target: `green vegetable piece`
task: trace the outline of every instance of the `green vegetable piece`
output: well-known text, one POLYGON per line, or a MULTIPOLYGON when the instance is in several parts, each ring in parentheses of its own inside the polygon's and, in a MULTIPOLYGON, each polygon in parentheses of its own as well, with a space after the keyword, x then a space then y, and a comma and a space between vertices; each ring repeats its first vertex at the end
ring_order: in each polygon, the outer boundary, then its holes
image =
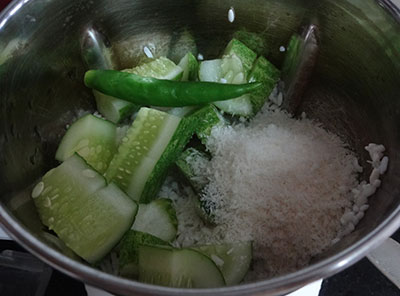
POLYGON ((216 245, 208 245, 192 247, 192 249, 199 251, 211 258, 221 271, 224 277, 225 281, 227 285, 235 285, 241 282, 248 271, 252 260, 252 242, 248 241, 247 242, 231 243, 222 244, 216 245))
POLYGON ((201 111, 199 110, 202 114, 202 118, 198 125, 196 129, 196 134, 200 140, 204 145, 207 145, 207 140, 211 133, 213 127, 219 125, 223 126, 227 124, 227 122, 217 109, 215 106, 210 104, 202 108, 201 111))
POLYGON ((138 276, 138 270, 139 272, 138 263, 138 250, 140 245, 168 245, 168 243, 148 233, 144 233, 139 231, 129 230, 124 236, 119 245, 119 258, 120 274, 125 277, 134 278, 138 276))
POLYGON ((134 230, 143 232, 148 233, 156 237, 168 242, 173 240, 176 236, 178 224, 175 208, 174 208, 171 200, 163 198, 155 200, 148 204, 139 204, 139 210, 132 228, 134 230))
POLYGON ((55 156, 57 160, 64 161, 70 157, 75 153, 77 153, 99 172, 104 173, 108 166, 116 150, 116 126, 110 122, 94 116, 90 114, 88 114, 74 122, 69 128, 63 138, 58 148, 55 156))
POLYGON ((280 71, 272 64, 266 59, 261 55, 255 62, 251 71, 249 75, 249 81, 253 82, 257 81, 263 83, 263 87, 249 95, 253 108, 253 115, 255 115, 264 105, 276 84, 279 80, 280 76, 280 71))
POLYGON ((129 102, 110 96, 104 94, 93 89, 93 93, 95 97, 96 101, 97 110, 108 120, 114 123, 118 123, 131 115, 140 108, 138 106, 129 102))
POLYGON ((209 156, 204 152, 198 151, 197 149, 190 147, 184 151, 176 162, 177 167, 178 167, 190 184, 197 193, 201 193, 204 188, 208 183, 207 174, 207 165, 209 161, 209 156))
POLYGON ((251 69, 253 64, 257 57, 257 54, 240 41, 236 39, 232 39, 228 44, 224 52, 224 56, 228 56, 235 55, 240 59, 243 65, 243 69, 245 74, 247 75, 251 69))
POLYGON ((265 36, 259 33, 256 33, 248 31, 244 28, 234 33, 233 37, 241 42, 258 55, 265 55, 268 53, 267 50, 267 44, 265 36))
POLYGON ((209 181, 207 173, 207 168, 209 161, 209 156, 204 152, 198 151, 197 149, 190 147, 184 151, 176 162, 177 167, 179 168, 183 175, 196 192, 198 196, 195 206, 196 206, 196 211, 199 216, 205 223, 213 225, 215 222, 214 210, 216 206, 214 202, 202 199, 201 196, 204 189, 207 185, 209 181))
POLYGON ((147 203, 154 199, 157 195, 166 177, 169 168, 174 164, 197 129, 200 125, 204 124, 204 117, 207 111, 205 108, 203 108, 183 118, 180 122, 176 130, 154 168, 147 181, 141 197, 140 202, 147 203))
POLYGON ((201 253, 191 249, 175 249, 171 248, 141 245, 139 248, 139 281, 147 283, 180 288, 212 288, 225 286, 225 281, 219 269, 211 259, 201 253))
POLYGON ((228 100, 256 90, 261 87, 261 83, 255 83, 238 85, 222 84, 206 82, 187 82, 163 80, 148 77, 144 77, 129 73, 110 70, 91 70, 86 72, 84 80, 86 85, 108 95, 123 99, 137 104, 170 107, 179 107, 203 104, 219 100, 228 100))
POLYGON ((115 246, 132 224, 137 211, 137 205, 133 202, 114 184, 106 185, 105 179, 84 162, 76 153, 59 166, 49 171, 35 187, 32 192, 32 196, 42 222, 57 234, 64 243, 78 255, 90 263, 94 263, 102 258, 115 246))
POLYGON ((153 178, 158 178, 155 175, 156 166, 170 142, 181 122, 181 118, 153 109, 143 107, 139 111, 135 120, 122 139, 121 143, 105 174, 108 181, 113 181, 133 199, 142 202, 149 202, 157 196, 157 191, 150 190, 153 195, 147 195, 143 196, 143 192, 146 188, 146 183, 153 178))
POLYGON ((125 72, 134 74, 139 75, 143 77, 148 77, 165 80, 181 80, 183 73, 183 69, 167 58, 161 57, 151 61, 143 64, 136 67, 132 69, 126 69, 122 71, 125 72))
POLYGON ((183 75, 181 80, 184 81, 196 81, 198 77, 197 76, 198 74, 199 64, 195 56, 190 52, 189 52, 181 59, 178 65, 179 66, 183 69, 183 75))

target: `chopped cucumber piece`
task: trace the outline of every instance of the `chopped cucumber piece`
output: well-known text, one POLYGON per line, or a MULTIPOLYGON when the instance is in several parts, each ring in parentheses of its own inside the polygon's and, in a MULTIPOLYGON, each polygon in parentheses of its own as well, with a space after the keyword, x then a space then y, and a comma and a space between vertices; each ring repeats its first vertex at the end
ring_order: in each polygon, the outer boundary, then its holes
MULTIPOLYGON (((139 201, 143 201, 142 194, 145 186, 162 154, 165 150, 179 125, 181 118, 171 115, 161 111, 143 107, 139 111, 137 116, 131 127, 129 128, 118 149, 118 153, 114 156, 105 174, 108 181, 112 180, 124 190, 125 190, 132 199, 139 201)), ((150 200, 155 198, 157 196, 153 196, 150 200)))
POLYGON ((55 156, 57 160, 64 161, 70 157, 75 153, 77 153, 99 172, 104 173, 108 166, 116 150, 116 128, 114 124, 110 122, 94 116, 89 114, 79 119, 70 126, 63 138, 59 146, 55 156))
POLYGON ((181 288, 211 288, 225 286, 225 281, 220 271, 213 261, 208 257, 197 251, 189 249, 177 249, 142 245, 139 248, 139 280, 146 283, 155 284, 165 286, 181 288))
POLYGON ((132 69, 125 69, 124 71, 142 76, 168 80, 179 80, 182 78, 183 72, 182 68, 178 66, 170 60, 164 57, 159 58, 147 63, 145 63, 132 69))
POLYGON ((209 245, 193 247, 192 249, 199 251, 211 258, 221 271, 224 277, 225 281, 227 285, 232 285, 239 284, 243 279, 249 269, 251 263, 252 257, 252 242, 248 241, 248 242, 231 243, 216 245, 209 245))
POLYGON ((198 198, 195 205, 196 207, 196 211, 199 216, 205 223, 210 224, 215 224, 214 210, 216 206, 214 202, 205 200, 201 198, 202 193, 209 181, 207 176, 207 168, 209 160, 209 156, 204 152, 199 151, 193 148, 189 148, 183 152, 180 157, 176 162, 177 167, 179 168, 183 175, 188 181, 198 195, 198 198))
POLYGON ((194 133, 196 128, 201 120, 202 113, 197 111, 190 115, 182 118, 160 111, 148 108, 141 108, 132 126, 128 129, 127 133, 118 149, 118 153, 113 158, 108 169, 105 174, 107 180, 112 180, 118 184, 122 189, 126 191, 131 198, 142 203, 147 203, 156 198, 160 188, 165 179, 169 167, 175 162, 194 133))
POLYGON ((215 126, 221 125, 222 126, 227 125, 227 121, 225 119, 216 108, 214 105, 208 105, 197 111, 202 114, 201 115, 200 117, 200 121, 196 129, 196 134, 200 140, 204 145, 207 145, 208 137, 210 136, 212 128, 215 126))
POLYGON ((196 81, 198 77, 199 64, 195 56, 190 52, 188 52, 180 61, 178 65, 180 67, 184 70, 183 71, 182 81, 196 81))
POLYGON ((148 204, 140 204, 137 216, 133 225, 131 229, 138 231, 148 233, 152 235, 165 241, 172 241, 176 236, 178 223, 175 210, 173 206, 172 201, 168 199, 161 198, 155 200, 148 204))
POLYGON ((222 70, 221 66, 222 64, 222 60, 220 59, 213 59, 215 60, 211 60, 203 61, 201 62, 199 68, 199 77, 200 81, 217 82, 221 82, 222 74, 222 70))
POLYGON ((178 167, 193 188, 199 194, 209 182, 207 175, 207 166, 209 162, 209 156, 204 152, 198 151, 197 149, 190 147, 184 151, 176 162, 177 167, 178 167))
POLYGON ((256 59, 257 55, 254 51, 249 48, 244 44, 238 40, 236 39, 232 39, 227 46, 224 52, 224 56, 228 56, 235 55, 241 60, 243 67, 243 68, 245 75, 247 75, 251 69, 253 64, 256 59))
POLYGON ((140 231, 129 230, 124 236, 119 245, 119 258, 120 274, 123 276, 133 278, 138 276, 138 250, 140 245, 168 245, 168 243, 148 233, 138 232, 140 231))
MULTIPOLYGON (((247 75, 253 63, 256 58, 256 54, 239 41, 234 38, 229 44, 225 51, 225 55, 220 59, 209 61, 204 61, 200 64, 199 79, 203 81, 226 83, 235 84, 242 84, 247 82, 247 75), (248 70, 246 63, 250 63, 250 67, 248 70)), ((249 95, 244 95, 240 97, 230 100, 214 102, 214 105, 223 111, 233 115, 245 116, 249 116, 253 113, 253 109, 249 95)))
POLYGON ((268 53, 267 50, 268 47, 266 42, 267 38, 260 33, 256 33, 247 31, 245 28, 242 29, 234 33, 233 37, 238 40, 240 41, 244 44, 250 49, 254 51, 257 55, 265 55, 268 53))
POLYGON ((184 107, 177 107, 169 109, 167 112, 168 113, 175 116, 180 117, 184 117, 194 112, 194 111, 199 108, 196 106, 188 106, 184 107))
POLYGON ((127 101, 123 100, 110 96, 104 94, 93 89, 93 93, 95 97, 96 101, 97 110, 108 120, 114 123, 118 123, 131 115, 138 110, 138 106, 127 101))
POLYGON ((260 90, 256 91, 249 95, 253 108, 253 115, 255 115, 263 106, 274 88, 280 77, 280 71, 266 59, 261 55, 255 62, 249 76, 248 82, 262 82, 263 86, 260 90))
POLYGON ((105 179, 84 162, 76 153, 59 166, 46 173, 41 182, 36 185, 32 192, 32 196, 42 222, 52 230, 54 230, 63 242, 77 254, 88 262, 93 263, 99 260, 110 251, 132 224, 137 211, 137 205, 133 202, 114 184, 106 185, 105 179))
POLYGON ((183 118, 180 122, 178 127, 158 161, 147 182, 142 194, 141 202, 148 203, 156 197, 167 175, 168 170, 176 161, 195 132, 197 127, 200 125, 204 115, 202 109, 201 109, 183 118))

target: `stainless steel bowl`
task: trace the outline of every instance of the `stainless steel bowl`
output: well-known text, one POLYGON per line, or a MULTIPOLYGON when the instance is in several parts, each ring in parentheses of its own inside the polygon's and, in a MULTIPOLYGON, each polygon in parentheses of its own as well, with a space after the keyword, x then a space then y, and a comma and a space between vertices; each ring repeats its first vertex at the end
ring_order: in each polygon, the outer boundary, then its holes
POLYGON ((269 295, 282 294, 314 280, 334 274, 360 259, 370 250, 392 234, 400 225, 400 130, 400 9, 394 2, 366 0, 266 0, 262 1, 188 0, 163 1, 157 0, 117 0, 113 1, 61 0, 17 0, 0 15, 0 221, 12 237, 34 254, 49 264, 73 277, 115 293, 126 295, 241 295, 248 294, 269 295), (353 233, 313 260, 310 266, 296 272, 258 282, 220 289, 186 290, 147 285, 101 272, 62 254, 39 235, 43 228, 29 200, 31 185, 47 170, 55 165, 54 153, 67 124, 73 120, 81 109, 94 110, 94 103, 89 90, 84 87, 82 79, 85 70, 81 58, 79 42, 83 30, 93 24, 109 37, 114 50, 119 57, 119 68, 132 66, 143 58, 142 48, 151 41, 157 49, 155 54, 166 55, 177 33, 185 27, 193 31, 201 53, 207 58, 216 57, 236 30, 243 27, 263 35, 267 41, 268 58, 279 67, 284 55, 277 49, 287 43, 290 35, 303 25, 307 25, 311 19, 319 23, 321 39, 320 54, 315 73, 300 108, 323 123, 329 129, 340 134, 361 157, 362 163, 366 166, 367 153, 362 148, 371 141, 386 145, 390 161, 390 167, 383 180, 383 186, 370 200, 370 208, 364 218, 353 233), (232 6, 236 9, 236 19, 234 23, 227 22, 227 11, 232 6))

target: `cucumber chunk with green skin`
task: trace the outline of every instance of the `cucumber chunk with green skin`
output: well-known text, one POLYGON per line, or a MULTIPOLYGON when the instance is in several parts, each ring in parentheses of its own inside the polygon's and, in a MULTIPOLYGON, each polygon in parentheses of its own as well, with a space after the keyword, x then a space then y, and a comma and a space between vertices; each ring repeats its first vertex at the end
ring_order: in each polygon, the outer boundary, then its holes
POLYGON ((244 44, 238 40, 234 38, 228 44, 224 52, 224 56, 228 56, 235 55, 241 60, 243 67, 243 68, 245 75, 247 75, 251 69, 253 64, 257 57, 257 55, 254 51, 249 48, 244 44))
POLYGON ((139 272, 138 263, 138 250, 140 245, 168 245, 168 243, 148 233, 141 232, 139 231, 129 230, 124 236, 119 245, 119 258, 120 274, 125 277, 134 278, 138 276, 138 270, 139 272))
POLYGON ((198 111, 201 115, 200 114, 199 119, 200 119, 195 131, 202 144, 207 145, 207 140, 211 133, 212 127, 220 125, 222 126, 227 125, 227 122, 214 105, 210 104, 205 106, 198 111))
POLYGON ((134 223, 132 226, 132 230, 148 233, 156 237, 168 242, 173 240, 176 236, 178 224, 175 208, 174 208, 171 200, 163 198, 155 200, 148 204, 139 204, 139 209, 134 223))
POLYGON ((207 172, 207 167, 210 160, 208 155, 204 152, 199 151, 191 147, 187 149, 182 153, 180 157, 176 162, 177 167, 179 168, 183 175, 196 192, 198 197, 195 203, 196 211, 200 218, 206 223, 211 225, 215 224, 215 218, 213 213, 216 206, 214 202, 201 199, 202 192, 209 182, 207 172))
POLYGON ((178 167, 190 184, 197 193, 200 193, 209 182, 207 175, 207 168, 209 161, 209 156, 204 152, 198 151, 197 149, 190 147, 184 151, 176 162, 177 167, 178 167))
POLYGON ((57 234, 62 241, 79 256, 91 263, 98 261, 112 249, 131 226, 137 211, 137 205, 133 202, 114 184, 106 185, 105 179, 95 171, 78 155, 74 154, 59 166, 49 171, 35 187, 32 192, 32 196, 42 222, 57 234))
POLYGON ((225 281, 227 285, 232 285, 239 284, 243 279, 250 267, 252 259, 252 242, 248 241, 249 242, 230 243, 215 245, 208 245, 192 247, 192 249, 199 251, 211 258, 221 271, 224 277, 225 281))
POLYGON ((199 77, 200 81, 215 82, 221 82, 222 74, 222 69, 221 67, 222 63, 222 59, 215 59, 213 60, 201 61, 199 68, 199 77))
POLYGON ((122 71, 126 72, 131 73, 145 77, 150 77, 158 79, 173 80, 181 80, 183 73, 183 69, 175 64, 174 62, 165 57, 161 57, 149 62, 138 66, 132 69, 126 69, 122 71))
POLYGON ((204 108, 202 108, 193 113, 182 118, 175 132, 155 166, 148 179, 142 194, 140 202, 147 203, 157 197, 159 191, 167 175, 169 169, 176 161, 192 137, 198 127, 201 125, 204 118, 204 108))
POLYGON ((74 122, 69 128, 61 141, 56 153, 55 158, 60 161, 64 161, 70 157, 75 153, 77 153, 99 172, 103 173, 107 168, 116 150, 116 126, 110 122, 92 115, 88 114, 74 122))
POLYGON ((208 257, 197 251, 190 249, 177 249, 143 245, 139 247, 139 281, 147 283, 180 288, 212 288, 225 286, 225 281, 220 271, 213 261, 208 257))
MULTIPOLYGON (((208 61, 204 61, 200 64, 199 73, 199 77, 200 81, 217 82, 221 83, 238 84, 246 83, 247 71, 242 60, 242 59, 246 62, 253 61, 253 55, 249 56, 246 56, 248 48, 237 40, 237 42, 232 42, 231 49, 227 50, 229 54, 220 59, 208 61), (236 54, 236 53, 244 55, 243 57, 236 54), (244 49, 240 49, 241 46, 245 47, 244 49)), ((252 105, 250 100, 250 96, 247 94, 237 98, 224 101, 220 101, 214 102, 214 105, 223 111, 229 114, 249 117, 253 111, 252 105)))
POLYGON ((108 120, 114 123, 118 123, 131 115, 140 108, 132 103, 110 96, 104 94, 93 89, 93 93, 95 97, 96 101, 97 110, 108 120))
MULTIPOLYGON (((108 181, 112 180, 130 196, 133 200, 141 201, 144 188, 162 154, 173 136, 179 125, 181 118, 153 109, 143 107, 139 111, 136 118, 123 139, 117 153, 112 160, 105 174, 108 181)), ((150 199, 155 199, 155 195, 150 199)))
POLYGON ((259 111, 263 106, 274 88, 280 77, 280 71, 264 57, 260 56, 255 62, 251 71, 249 75, 248 81, 255 82, 263 82, 263 87, 249 95, 253 108, 253 115, 259 112, 259 111))
POLYGON ((199 64, 195 56, 190 52, 188 52, 180 61, 178 65, 180 67, 183 69, 182 81, 196 81, 198 78, 198 74, 199 64))
POLYGON ((254 51, 257 55, 265 55, 268 53, 267 38, 261 33, 257 33, 248 31, 244 28, 234 33, 233 37, 238 40, 244 44, 250 49, 254 51))

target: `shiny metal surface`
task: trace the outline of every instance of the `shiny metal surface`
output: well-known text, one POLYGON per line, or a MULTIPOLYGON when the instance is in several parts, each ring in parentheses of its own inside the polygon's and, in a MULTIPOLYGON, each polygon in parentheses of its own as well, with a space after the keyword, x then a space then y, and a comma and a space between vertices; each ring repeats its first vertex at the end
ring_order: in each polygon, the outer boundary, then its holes
POLYGON ((178 0, 174 1, 144 0, 89 1, 81 0, 19 0, 12 3, 0 16, 0 221, 11 236, 43 260, 73 277, 121 295, 271 295, 282 294, 312 281, 340 271, 361 258, 370 250, 392 234, 400 225, 400 97, 400 26, 398 22, 398 8, 392 1, 352 0, 278 0, 250 1, 178 0), (142 48, 151 44, 154 56, 171 56, 178 34, 186 29, 192 31, 201 52, 206 59, 217 57, 236 30, 244 27, 250 31, 257 32, 267 40, 267 57, 279 67, 285 54, 279 51, 280 45, 286 45, 292 33, 309 23, 310 19, 318 19, 320 34, 320 53, 311 84, 304 97, 300 109, 346 139, 351 147, 359 153, 363 165, 367 167, 367 154, 362 148, 370 142, 383 143, 388 149, 390 165, 382 187, 370 201, 370 208, 365 217, 352 234, 313 260, 310 266, 297 272, 259 282, 219 289, 185 290, 146 285, 101 272, 61 254, 47 243, 40 234, 43 228, 30 201, 29 193, 32 185, 45 171, 56 165, 53 155, 67 125, 83 111, 94 110, 94 101, 90 91, 83 86, 82 79, 86 67, 82 60, 80 44, 84 30, 93 25, 108 37, 113 51, 118 59, 115 63, 118 68, 129 67, 147 59, 142 48), (227 21, 227 11, 231 6, 235 6, 236 18, 234 24, 227 21))

